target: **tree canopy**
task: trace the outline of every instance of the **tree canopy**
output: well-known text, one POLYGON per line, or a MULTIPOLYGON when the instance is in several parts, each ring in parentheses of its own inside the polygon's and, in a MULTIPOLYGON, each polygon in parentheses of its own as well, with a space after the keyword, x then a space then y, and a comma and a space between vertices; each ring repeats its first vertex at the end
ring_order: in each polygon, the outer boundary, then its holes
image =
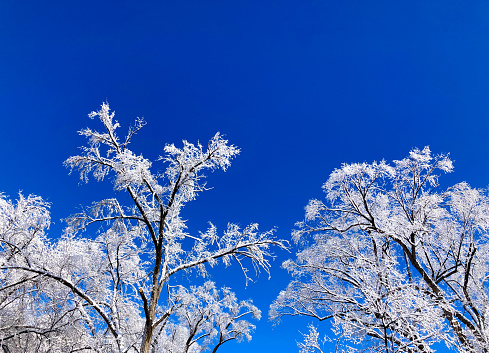
POLYGON ((84 351, 107 352, 199 352, 209 349, 215 350, 230 340, 250 339, 255 326, 247 321, 248 317, 260 319, 260 311, 249 301, 239 301, 229 288, 218 288, 210 280, 197 286, 180 279, 179 274, 189 271, 206 278, 208 266, 215 266, 220 262, 227 266, 234 262, 240 266, 246 279, 250 279, 247 267, 251 264, 257 270, 269 271, 270 247, 286 248, 288 242, 274 239, 273 230, 259 233, 257 223, 242 228, 230 223, 221 236, 211 223, 208 230, 193 235, 188 232, 180 211, 206 189, 205 172, 219 169, 226 170, 239 151, 218 133, 204 146, 183 141, 181 149, 172 144, 165 146, 165 155, 157 161, 164 168, 164 172, 152 172, 152 162, 128 149, 132 138, 146 123, 139 117, 122 140, 116 130, 120 127, 106 102, 99 110, 88 115, 102 122, 102 131, 84 129, 79 133, 88 138, 88 145, 81 148, 81 154, 70 158, 64 163, 72 171, 78 171, 82 180, 111 178, 116 197, 98 201, 66 219, 67 226, 61 239, 49 239, 45 233, 50 224, 49 205, 38 196, 19 196, 16 201, 0 197, 0 342, 5 352, 73 352, 84 351), (125 202, 119 192, 128 194, 130 203, 125 202))
MULTIPOLYGON (((429 148, 413 149, 406 158, 389 163, 382 162, 346 164, 333 171, 324 185, 325 201, 311 200, 307 206, 304 220, 296 224, 293 239, 303 246, 296 259, 284 262, 283 267, 289 271, 293 279, 272 305, 270 315, 273 320, 279 320, 284 316, 305 316, 332 322, 336 339, 336 352, 350 352, 361 350, 389 352, 432 352, 434 343, 440 342, 461 352, 487 352, 489 348, 488 316, 489 242, 487 232, 489 228, 489 197, 487 191, 472 188, 465 182, 443 189, 439 184, 440 174, 452 172, 453 166, 448 154, 433 155, 429 148)), ((300 346, 302 352, 322 352, 324 341, 316 327, 312 326, 300 346)))

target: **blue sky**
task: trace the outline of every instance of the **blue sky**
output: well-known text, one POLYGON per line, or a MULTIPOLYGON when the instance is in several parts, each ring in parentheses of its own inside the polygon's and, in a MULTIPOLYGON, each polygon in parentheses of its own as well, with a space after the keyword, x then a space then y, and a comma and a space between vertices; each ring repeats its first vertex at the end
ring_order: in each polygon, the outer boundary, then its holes
MULTIPOLYGON (((331 1, 22 1, 4 0, 0 2, 0 136, 1 165, 0 190, 13 197, 19 192, 38 194, 53 203, 51 236, 56 237, 63 227, 59 220, 76 211, 78 207, 112 194, 109 184, 79 185, 76 175, 69 176, 62 164, 85 141, 75 133, 88 125, 96 127, 86 116, 107 99, 121 124, 126 127, 138 116, 143 116, 148 124, 134 141, 133 150, 155 160, 161 154, 165 143, 207 141, 218 130, 243 151, 226 173, 213 173, 208 180, 213 189, 188 206, 184 214, 191 230, 204 229, 208 220, 223 228, 228 221, 244 225, 257 221, 263 230, 278 227, 277 236, 289 239, 294 223, 303 218, 303 208, 309 199, 321 197, 321 185, 340 163, 402 159, 411 148, 429 145, 434 152, 450 152, 455 162, 455 173, 443 179, 447 185, 464 180, 479 188, 488 185, 489 47, 489 1, 331 1)), ((306 331, 303 320, 287 319, 273 331, 265 316, 269 305, 289 279, 279 265, 298 250, 294 247, 291 254, 278 252, 269 282, 263 274, 247 288, 232 268, 215 275, 217 283, 230 285, 242 299, 251 297, 265 314, 251 343, 224 346, 220 352, 270 351, 297 352, 295 341, 301 339, 298 330, 306 331)))

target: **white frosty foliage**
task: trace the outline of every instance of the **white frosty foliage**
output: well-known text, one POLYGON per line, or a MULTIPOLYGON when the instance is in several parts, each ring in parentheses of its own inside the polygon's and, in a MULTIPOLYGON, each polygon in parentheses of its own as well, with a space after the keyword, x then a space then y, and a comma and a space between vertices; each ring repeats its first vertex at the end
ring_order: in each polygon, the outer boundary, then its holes
POLYGON ((273 231, 259 233, 256 223, 242 229, 230 223, 222 236, 213 225, 205 232, 194 235, 188 233, 181 212, 186 203, 195 199, 198 194, 206 189, 205 171, 226 170, 239 151, 218 133, 205 146, 184 141, 181 149, 172 144, 164 147, 166 156, 159 158, 165 172, 159 174, 152 171, 153 163, 128 149, 132 137, 146 124, 139 118, 123 140, 115 132, 120 126, 106 102, 99 110, 88 115, 101 121, 104 133, 86 128, 79 133, 88 138, 88 145, 81 148, 81 154, 67 159, 65 164, 71 171, 78 170, 82 181, 87 181, 91 175, 99 181, 110 175, 115 191, 127 193, 130 203, 125 205, 117 197, 98 201, 66 219, 67 225, 63 237, 50 245, 43 232, 49 225, 48 205, 38 197, 20 195, 16 205, 2 197, 0 203, 0 348, 15 353, 14 347, 26 347, 26 352, 74 352, 88 350, 99 352, 200 352, 207 349, 215 351, 228 340, 250 340, 254 326, 242 318, 249 315, 259 320, 260 312, 250 301, 238 301, 229 289, 218 290, 212 282, 206 282, 203 286, 184 288, 177 275, 185 271, 207 276, 206 265, 215 266, 221 261, 227 266, 234 262, 240 266, 246 280, 251 280, 247 266, 250 261, 255 271, 269 271, 270 246, 286 247, 286 242, 273 239, 273 231), (90 230, 93 224, 99 225, 97 235, 83 238, 81 232, 90 230))
MULTIPOLYGON (((439 174, 453 171, 453 164, 447 155, 434 156, 426 146, 423 150, 413 149, 407 157, 390 165, 383 161, 379 163, 346 164, 333 172, 323 187, 327 201, 311 200, 307 207, 304 221, 298 222, 292 238, 297 242, 307 239, 311 244, 297 254, 297 259, 284 262, 283 266, 291 273, 293 280, 271 306, 270 317, 276 321, 285 315, 308 316, 321 320, 331 320, 338 338, 336 347, 337 351, 353 352, 359 350, 390 352, 432 352, 433 343, 441 341, 461 352, 485 352, 489 350, 489 339, 487 311, 489 304, 488 288, 489 264, 487 231, 489 224, 489 198, 486 191, 473 189, 466 183, 460 183, 446 190, 438 191, 439 174)), ((314 327, 300 346, 301 352, 321 352, 319 334, 314 327)))
MULTIPOLYGON (((251 334, 255 327, 243 318, 249 316, 260 320, 260 311, 249 301, 238 302, 233 292, 226 288, 218 290, 213 282, 209 281, 198 287, 193 286, 188 289, 180 286, 172 293, 175 303, 175 313, 179 319, 178 334, 185 337, 177 339, 181 346, 177 351, 188 352, 201 352, 211 347, 217 341, 216 348, 227 342, 234 339, 240 341, 244 339, 251 340, 251 334)), ((168 337, 159 340, 164 347, 172 339, 168 337)), ((179 344, 175 342, 173 346, 179 344)))
POLYGON ((303 342, 298 343, 298 348, 300 349, 300 353, 323 353, 323 350, 325 343, 331 341, 327 337, 321 338, 319 333, 314 325, 310 324, 308 327, 309 331, 307 334, 303 334, 304 340, 303 342))

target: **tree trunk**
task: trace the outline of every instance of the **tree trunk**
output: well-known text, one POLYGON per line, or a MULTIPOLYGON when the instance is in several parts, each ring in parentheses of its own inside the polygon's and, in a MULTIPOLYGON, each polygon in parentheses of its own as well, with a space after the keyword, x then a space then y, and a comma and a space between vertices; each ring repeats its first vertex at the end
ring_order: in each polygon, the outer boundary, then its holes
POLYGON ((148 322, 145 326, 144 334, 143 335, 140 353, 149 353, 150 351, 152 338, 153 334, 153 330, 152 323, 148 324, 148 322))

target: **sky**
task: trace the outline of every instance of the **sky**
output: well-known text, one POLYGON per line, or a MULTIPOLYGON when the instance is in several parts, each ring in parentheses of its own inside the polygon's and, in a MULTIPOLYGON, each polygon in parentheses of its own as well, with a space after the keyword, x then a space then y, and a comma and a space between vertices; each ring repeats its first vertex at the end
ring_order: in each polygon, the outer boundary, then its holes
MULTIPOLYGON (((124 130, 139 116, 148 124, 134 139, 132 150, 156 161, 166 143, 207 141, 218 131, 243 151, 227 172, 214 172, 208 179, 209 190, 183 210, 190 231, 205 230, 210 220, 222 230, 229 221, 245 226, 256 221, 264 231, 276 227, 278 238, 289 239, 295 222, 302 220, 308 199, 322 197, 321 186, 332 171, 343 163, 401 159, 413 148, 429 146, 434 153, 449 153, 455 162, 455 172, 440 180, 448 185, 464 180, 478 188, 488 186, 489 46, 489 2, 468 0, 352 1, 348 0, 294 1, 146 1, 26 1, 0 0, 0 191, 14 198, 20 189, 25 194, 37 194, 51 202, 53 224, 49 235, 55 239, 62 232, 62 218, 78 211, 78 207, 114 194, 109 183, 80 184, 77 175, 69 175, 62 163, 85 142, 77 133, 81 128, 98 126, 86 116, 107 100, 124 130)), ((267 319, 268 307, 291 278, 279 265, 299 250, 292 244, 290 253, 277 250, 270 279, 263 273, 247 286, 234 267, 215 272, 217 284, 231 286, 240 299, 252 298, 264 314, 250 343, 224 345, 220 352, 297 352, 296 343, 306 329, 307 319, 286 318, 275 328, 267 319)), ((319 324, 325 333, 328 324, 319 324)))

